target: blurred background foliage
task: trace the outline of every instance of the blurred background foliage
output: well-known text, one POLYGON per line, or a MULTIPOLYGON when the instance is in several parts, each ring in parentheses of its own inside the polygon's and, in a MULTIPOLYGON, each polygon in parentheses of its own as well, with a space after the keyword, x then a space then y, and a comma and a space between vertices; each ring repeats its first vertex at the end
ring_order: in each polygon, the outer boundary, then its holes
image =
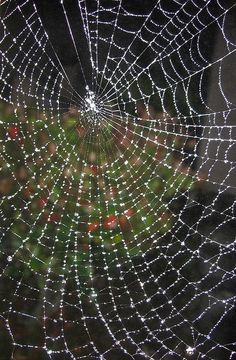
MULTIPOLYGON (((110 264, 117 255, 121 259, 127 255, 121 239, 124 239, 131 256, 140 255, 153 245, 152 235, 157 233, 161 236, 170 230, 175 220, 174 212, 169 210, 169 204, 174 197, 191 189, 193 170, 183 166, 177 150, 182 149, 185 143, 185 137, 170 135, 166 136, 161 132, 154 138, 155 132, 150 137, 153 125, 144 119, 137 124, 133 122, 126 131, 127 135, 123 135, 122 126, 113 134, 114 129, 105 129, 111 132, 110 149, 117 149, 111 155, 119 160, 113 162, 110 170, 103 174, 107 153, 99 154, 99 140, 96 136, 88 147, 83 146, 86 129, 81 125, 79 109, 72 108, 66 114, 59 118, 37 113, 33 110, 18 109, 15 113, 12 106, 1 103, 1 123, 0 127, 1 145, 1 177, 0 182, 2 231, 6 230, 3 243, 6 247, 3 256, 22 256, 22 252, 17 250, 22 246, 28 252, 29 258, 25 261, 30 269, 44 273, 47 271, 50 251, 55 235, 58 236, 57 252, 64 252, 69 236, 78 236, 81 250, 77 256, 77 261, 84 264, 79 274, 86 273, 86 260, 91 238, 93 245, 99 247, 102 241, 108 254, 110 264), (128 159, 132 174, 127 173, 126 157, 120 157, 120 153, 124 152, 129 145, 128 159), (136 143, 130 143, 134 137, 138 138, 138 147, 145 147, 145 151, 137 153, 136 143), (111 251, 115 244, 117 254, 111 251), (173 148, 172 152, 167 151, 168 147, 173 148), (84 180, 81 186, 81 173, 84 180), (121 179, 125 180, 126 187, 121 179), (42 246, 44 241, 46 246, 42 246)), ((59 263, 52 265, 61 269, 63 257, 53 260, 59 263)), ((74 247, 68 252, 74 262, 74 247)), ((188 148, 195 146, 193 142, 187 144, 188 148)), ((172 207, 179 208, 177 201, 172 207)), ((146 115, 140 111, 140 116, 146 115)), ((10 271, 14 274, 14 267, 10 271)), ((157 115, 163 117, 164 113, 157 115)))
MULTIPOLYGON (((107 169, 107 154, 99 149, 98 137, 86 133, 86 129, 83 125, 84 120, 78 108, 72 107, 63 115, 36 112, 34 108, 26 109, 10 105, 2 102, 0 110, 1 169, 0 178, 1 210, 1 246, 0 257, 5 279, 0 289, 4 294, 3 309, 8 306, 8 298, 16 307, 24 305, 28 312, 30 307, 33 315, 39 316, 43 298, 45 294, 46 279, 49 267, 52 278, 67 277, 67 293, 71 289, 74 297, 76 292, 75 281, 79 281, 84 308, 93 313, 94 295, 102 305, 103 293, 107 286, 107 272, 111 277, 117 278, 117 259, 125 269, 127 257, 138 261, 149 249, 158 247, 158 239, 171 232, 178 213, 186 201, 186 194, 193 186, 193 170, 183 164, 178 150, 184 149, 191 152, 195 144, 178 135, 166 135, 161 131, 154 132, 153 122, 149 121, 145 106, 141 103, 137 104, 139 120, 129 123, 124 135, 122 124, 114 117, 117 127, 102 129, 110 138, 110 143, 106 151, 113 149, 107 169), (22 299, 11 295, 12 289, 23 283, 30 284, 22 299), (104 272, 104 251, 109 270, 104 272), (142 151, 137 152, 135 138, 142 151), (127 174, 127 167, 131 168, 131 173, 127 174), (25 299, 33 297, 33 303, 25 299)), ((41 343, 41 332, 38 324, 31 333, 23 327, 23 323, 13 317, 11 325, 15 338, 22 337, 31 343, 41 343)), ((17 351, 14 359, 29 359, 27 352, 17 351)), ((60 308, 54 305, 54 310, 49 312, 49 319, 55 315, 60 308)), ((160 112, 155 114, 163 122, 168 115, 160 112)), ((53 303, 57 301, 54 297, 59 289, 55 289, 55 293, 48 294, 53 303)), ((34 359, 41 359, 41 355, 34 353, 34 359)), ((65 305, 65 317, 69 316, 65 305)), ((71 340, 75 335, 71 328, 71 340)), ((79 353, 83 349, 77 346, 79 353)))

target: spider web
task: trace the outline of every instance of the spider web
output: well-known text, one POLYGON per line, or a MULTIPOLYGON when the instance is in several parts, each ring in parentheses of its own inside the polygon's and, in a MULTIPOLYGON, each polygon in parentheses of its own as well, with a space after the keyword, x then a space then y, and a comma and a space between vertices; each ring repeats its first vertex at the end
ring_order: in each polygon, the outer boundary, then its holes
POLYGON ((0 46, 1 62, 0 85, 1 108, 0 133, 1 149, 0 192, 1 198, 0 283, 1 313, 0 334, 2 359, 234 359, 236 352, 234 331, 235 273, 235 108, 234 69, 236 45, 235 30, 235 2, 218 0, 166 1, 83 0, 50 2, 26 0, 22 1, 7 0, 0 3, 0 46))

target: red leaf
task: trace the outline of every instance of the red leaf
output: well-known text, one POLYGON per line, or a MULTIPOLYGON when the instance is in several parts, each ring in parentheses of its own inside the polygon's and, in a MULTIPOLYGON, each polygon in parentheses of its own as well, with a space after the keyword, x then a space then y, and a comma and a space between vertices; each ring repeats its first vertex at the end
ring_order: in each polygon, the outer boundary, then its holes
POLYGON ((111 229, 115 229, 116 228, 118 224, 118 220, 116 216, 114 215, 109 215, 105 220, 103 223, 104 227, 111 230, 111 229))
POLYGON ((33 192, 33 189, 31 185, 27 185, 29 186, 24 190, 24 195, 28 198, 30 198, 31 194, 33 194, 34 190, 33 192))
POLYGON ((60 215, 55 213, 51 213, 53 214, 45 214, 44 217, 46 221, 51 222, 59 222, 60 220, 60 215))
POLYGON ((124 213, 124 215, 128 218, 129 218, 134 215, 134 210, 130 208, 131 209, 127 209, 124 213))
POLYGON ((88 224, 88 230, 89 232, 93 232, 96 231, 99 226, 99 222, 97 221, 95 222, 94 222, 90 224, 88 224))
POLYGON ((18 127, 14 126, 10 126, 8 129, 8 134, 11 139, 15 140, 19 135, 19 131, 18 127))
POLYGON ((46 198, 43 197, 39 199, 39 206, 42 208, 46 206, 48 201, 46 198))
POLYGON ((97 175, 98 171, 98 167, 95 165, 90 165, 90 169, 93 174, 96 175, 97 175))
POLYGON ((54 222, 59 222, 60 220, 60 215, 55 213, 52 213, 49 218, 49 221, 54 222))

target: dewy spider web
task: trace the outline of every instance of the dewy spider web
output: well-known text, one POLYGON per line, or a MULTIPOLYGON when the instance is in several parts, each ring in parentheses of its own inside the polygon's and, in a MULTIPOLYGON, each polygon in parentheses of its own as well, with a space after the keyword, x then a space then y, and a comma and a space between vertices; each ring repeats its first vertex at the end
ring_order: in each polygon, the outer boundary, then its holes
POLYGON ((234 313, 235 217, 235 90, 232 86, 235 66, 236 43, 235 30, 236 1, 199 0, 185 1, 170 0, 130 1, 126 0, 62 1, 5 0, 0 3, 1 28, 0 37, 1 71, 0 75, 1 107, 0 131, 1 147, 0 193, 1 198, 0 296, 1 300, 0 349, 4 359, 235 359, 234 313))

